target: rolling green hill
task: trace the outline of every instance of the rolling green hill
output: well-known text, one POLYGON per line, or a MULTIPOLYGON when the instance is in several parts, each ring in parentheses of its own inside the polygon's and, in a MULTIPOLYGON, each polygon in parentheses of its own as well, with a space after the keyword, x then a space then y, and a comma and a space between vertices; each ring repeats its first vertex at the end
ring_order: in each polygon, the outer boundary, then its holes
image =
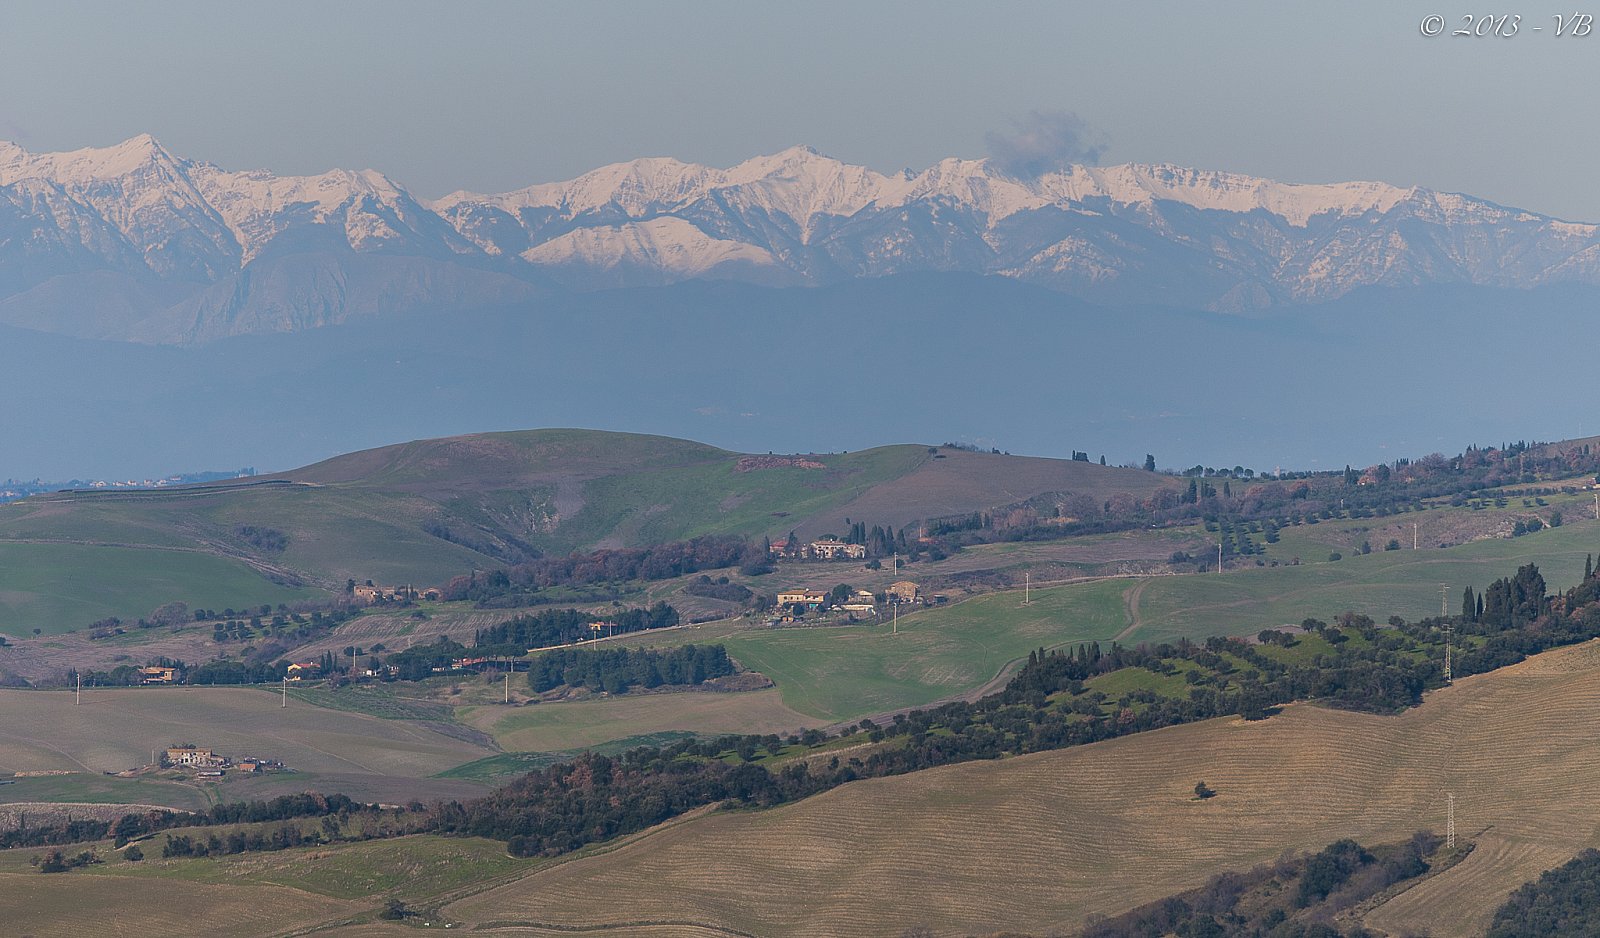
MULTIPOLYGON (((339 589, 347 579, 434 584, 468 570, 501 566, 532 554, 652 544, 712 533, 779 536, 796 529, 811 535, 839 530, 845 517, 885 525, 994 508, 1050 492, 1145 495, 1174 481, 1154 473, 1068 461, 897 445, 850 453, 786 456, 738 454, 682 439, 596 431, 553 429, 463 436, 407 443, 349 454, 289 472, 246 480, 153 491, 55 493, 0 507, 0 632, 72 629, 105 615, 135 617, 150 612, 157 597, 226 606, 283 601, 289 592, 339 589), (40 572, 62 567, 35 559, 42 551, 98 547, 141 588, 119 590, 106 580, 92 603, 40 572), (140 570, 160 571, 161 577, 146 581, 140 570)), ((97 582, 85 574, 102 561, 73 562, 70 582, 97 582)))

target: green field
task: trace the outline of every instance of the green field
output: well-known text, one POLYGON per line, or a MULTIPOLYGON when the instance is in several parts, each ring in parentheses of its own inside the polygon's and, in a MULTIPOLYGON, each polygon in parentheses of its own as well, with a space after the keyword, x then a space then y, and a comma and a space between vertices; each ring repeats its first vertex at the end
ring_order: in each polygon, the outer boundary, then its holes
MULTIPOLYGON (((901 617, 899 635, 883 624, 765 629, 729 622, 658 635, 629 636, 626 643, 657 645, 722 642, 740 663, 775 680, 786 706, 815 720, 832 721, 928 703, 972 691, 994 678, 1006 664, 1039 647, 1118 638, 1125 644, 1225 635, 1246 635, 1313 617, 1329 621, 1344 611, 1362 612, 1381 622, 1396 614, 1412 619, 1438 614, 1441 582, 1447 586, 1447 611, 1457 613, 1463 588, 1479 590, 1527 562, 1538 564, 1553 592, 1577 583, 1586 555, 1600 546, 1600 523, 1585 519, 1519 538, 1482 540, 1446 549, 1384 551, 1294 566, 1230 568, 1226 573, 1107 579, 1034 589, 1031 607, 1023 607, 1017 589, 985 594, 950 606, 926 609, 901 617)), ((1330 537, 1348 536, 1325 523, 1330 537)))
MULTIPOLYGON (((219 883, 248 883, 285 886, 338 899, 374 900, 379 896, 394 896, 410 903, 531 866, 530 861, 508 857, 504 843, 478 838, 415 835, 370 842, 288 850, 273 854, 249 854, 211 859, 148 860, 141 864, 119 863, 106 870, 119 874, 219 883)), ((159 833, 153 840, 159 844, 166 835, 159 833)), ((189 832, 210 833, 209 829, 194 829, 189 832)))
POLYGON ((211 802, 200 787, 169 780, 150 778, 119 778, 98 773, 74 772, 70 774, 17 778, 11 784, 0 786, 0 803, 37 802, 68 804, 150 804, 190 810, 206 808, 211 802))
POLYGON ((602 746, 619 740, 668 733, 688 733, 711 736, 734 733, 763 733, 793 731, 818 722, 789 708, 775 689, 738 693, 714 693, 696 692, 638 694, 510 708, 492 707, 463 708, 458 714, 462 722, 491 735, 500 747, 509 752, 537 753, 564 752, 602 746))
POLYGON ((1040 647, 1114 638, 1128 623, 1123 595, 1135 585, 1129 580, 1110 579, 1034 592, 1032 605, 1021 606, 1021 594, 1013 591, 980 596, 951 607, 931 609, 901 618, 897 634, 889 624, 745 631, 723 640, 739 663, 773 678, 787 706, 822 721, 848 720, 872 713, 921 705, 977 688, 996 677, 1007 664, 1040 647))
POLYGON ((106 617, 115 616, 131 622, 172 600, 183 600, 194 606, 215 605, 220 607, 289 602, 309 597, 310 591, 284 588, 266 579, 243 563, 196 551, 110 547, 69 544, 19 544, 0 541, 0 632, 15 636, 30 635, 36 628, 52 634, 81 628, 106 617))
POLYGON ((1232 570, 1220 576, 1209 574, 1153 578, 1141 595, 1140 625, 1128 640, 1170 640, 1181 636, 1252 635, 1264 628, 1297 623, 1310 616, 1328 621, 1347 610, 1369 615, 1381 622, 1395 614, 1411 620, 1440 613, 1440 584, 1446 585, 1446 611, 1459 613, 1462 593, 1467 585, 1479 592, 1495 579, 1513 574, 1520 564, 1536 563, 1553 591, 1574 585, 1581 576, 1586 555, 1600 547, 1600 528, 1591 519, 1515 539, 1483 540, 1447 549, 1382 551, 1332 562, 1232 570))

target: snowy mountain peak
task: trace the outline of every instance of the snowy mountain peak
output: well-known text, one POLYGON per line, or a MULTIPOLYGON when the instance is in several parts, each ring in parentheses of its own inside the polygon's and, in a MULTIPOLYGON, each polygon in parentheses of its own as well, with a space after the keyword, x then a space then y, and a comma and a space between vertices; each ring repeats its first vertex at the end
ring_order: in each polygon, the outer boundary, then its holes
POLYGON ((110 147, 80 149, 61 153, 33 154, 14 144, 0 146, 0 185, 6 185, 23 178, 48 178, 61 184, 84 183, 121 177, 140 171, 154 164, 175 165, 178 161, 147 132, 110 147))
POLYGON ((1333 299, 1359 287, 1448 283, 1519 287, 1565 282, 1600 284, 1600 230, 1462 195, 1378 182, 1294 183, 1163 163, 1065 167, 1032 179, 1013 176, 991 160, 950 157, 922 169, 885 174, 800 145, 719 168, 658 156, 610 164, 568 180, 487 195, 461 191, 427 204, 372 168, 291 177, 179 159, 146 133, 109 147, 40 154, 0 141, 0 322, 46 328, 60 308, 125 310, 123 322, 93 334, 188 342, 238 331, 308 328, 358 314, 526 298, 535 283, 556 282, 579 290, 722 278, 777 285, 810 285, 921 271, 954 271, 1010 277, 1103 303, 1145 303, 1226 310, 1333 299))

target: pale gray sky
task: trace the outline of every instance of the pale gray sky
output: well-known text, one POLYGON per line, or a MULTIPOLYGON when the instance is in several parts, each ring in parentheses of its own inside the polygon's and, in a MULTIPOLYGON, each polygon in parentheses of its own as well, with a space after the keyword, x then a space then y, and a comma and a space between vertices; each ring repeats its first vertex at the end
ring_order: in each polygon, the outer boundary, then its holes
POLYGON ((1564 217, 1600 221, 1600 187, 1589 181, 1600 133, 1589 98, 1600 82, 1600 36, 1556 38, 1552 16, 1572 6, 1523 6, 1522 34, 1512 39, 1424 39, 1417 28, 1423 14, 1442 13, 1455 29, 1466 10, 1408 0, 1330 4, 1151 2, 804 2, 479 2, 65 3, 15 0, 0 7, 0 135, 39 151, 105 144, 150 131, 177 153, 234 168, 263 167, 286 174, 374 166, 426 197, 461 188, 496 191, 568 177, 606 162, 658 154, 723 165, 799 143, 883 170, 924 166, 946 155, 983 156, 986 136, 1035 110, 1078 113, 1105 146, 1104 162, 1164 161, 1306 181, 1372 178, 1462 191, 1564 217))

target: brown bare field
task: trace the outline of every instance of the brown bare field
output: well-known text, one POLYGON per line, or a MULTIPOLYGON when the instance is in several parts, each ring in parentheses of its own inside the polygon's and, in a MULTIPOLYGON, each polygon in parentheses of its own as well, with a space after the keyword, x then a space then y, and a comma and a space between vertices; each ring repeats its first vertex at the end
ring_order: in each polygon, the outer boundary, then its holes
POLYGON ((509 751, 533 752, 575 750, 627 737, 677 730, 703 734, 784 732, 815 725, 817 721, 785 707, 776 689, 738 693, 685 692, 636 695, 541 704, 509 710, 496 707, 467 708, 457 713, 459 721, 493 736, 499 745, 509 751))
POLYGON ((7 935, 73 938, 87 934, 123 935, 144 934, 188 935, 205 934, 260 935, 277 934, 364 908, 368 904, 339 900, 287 888, 256 885, 242 886, 207 884, 166 879, 98 875, 80 872, 46 875, 31 873, 0 873, 0 920, 7 935))
POLYGON ((523 923, 536 927, 592 927, 642 921, 681 922, 760 935, 878 936, 924 923, 939 933, 1076 930, 1091 913, 1114 913, 1201 883, 1213 873, 1268 861, 1286 849, 1310 850, 1345 836, 1368 842, 1394 841, 1420 828, 1443 829, 1446 791, 1456 796, 1458 830, 1479 844, 1469 859, 1369 913, 1368 922, 1387 931, 1423 930, 1442 937, 1478 934, 1510 890, 1600 839, 1593 816, 1600 805, 1600 748, 1593 744, 1593 727, 1600 718, 1600 642, 1550 653, 1432 694, 1424 706, 1395 717, 1343 713, 1300 704, 1263 723, 1218 720, 997 763, 974 763, 852 785, 769 812, 715 814, 653 834, 606 854, 551 867, 445 908, 448 917, 467 923, 523 923), (1204 803, 1192 799, 1193 785, 1203 779, 1220 794, 1204 803), (597 902, 595 882, 629 883, 597 902))
POLYGON ((87 631, 14 639, 0 649, 0 673, 16 675, 32 683, 64 683, 72 668, 109 670, 120 664, 142 665, 162 657, 201 662, 213 659, 224 649, 212 641, 212 629, 208 625, 144 630, 131 629, 123 635, 107 640, 91 640, 87 631))
MULTIPOLYGON (((234 757, 250 755, 279 759, 304 773, 333 776, 347 782, 364 776, 415 780, 492 753, 487 748, 439 733, 420 722, 381 719, 357 713, 324 709, 291 700, 287 709, 280 709, 278 695, 254 688, 161 688, 99 689, 84 692, 82 706, 74 706, 71 692, 0 690, 0 709, 7 717, 0 725, 0 772, 62 770, 94 772, 115 771, 149 763, 151 749, 188 741, 234 757)), ((297 790, 304 790, 306 774, 301 774, 297 790)))

